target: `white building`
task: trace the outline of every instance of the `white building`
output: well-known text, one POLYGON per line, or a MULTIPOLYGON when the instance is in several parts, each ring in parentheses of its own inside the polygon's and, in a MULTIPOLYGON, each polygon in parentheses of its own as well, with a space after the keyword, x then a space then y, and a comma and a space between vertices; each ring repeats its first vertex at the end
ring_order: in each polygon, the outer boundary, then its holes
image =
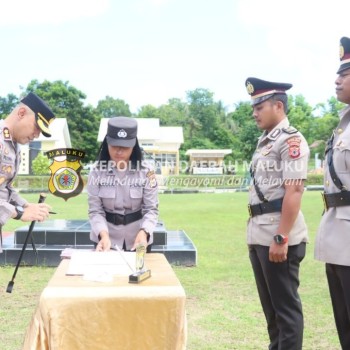
POLYGON ((189 149, 186 153, 190 159, 190 165, 189 172, 192 174, 220 174, 220 175, 224 173, 224 157, 227 155, 232 153, 232 149, 189 149))
POLYGON ((36 158, 39 152, 45 152, 52 149, 63 148, 71 148, 71 141, 67 122, 66 118, 56 118, 50 125, 50 130, 52 134, 51 138, 47 138, 41 134, 38 138, 34 141, 26 145, 21 145, 21 161, 20 168, 18 174, 31 174, 31 165, 32 161, 36 158))
MULTIPOLYGON (((171 174, 178 175, 179 173, 179 148, 184 141, 183 134, 183 127, 173 127, 159 126, 159 118, 136 118, 138 125, 138 139, 141 148, 156 161, 156 170, 158 174, 167 175, 171 174)), ((108 118, 101 119, 98 137, 98 141, 102 142, 107 132, 108 118)))

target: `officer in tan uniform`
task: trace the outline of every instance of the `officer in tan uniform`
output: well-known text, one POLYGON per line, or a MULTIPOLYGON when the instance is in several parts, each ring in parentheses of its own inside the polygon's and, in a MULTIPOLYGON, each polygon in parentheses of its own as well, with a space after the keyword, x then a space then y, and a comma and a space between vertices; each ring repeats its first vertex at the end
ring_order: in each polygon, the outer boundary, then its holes
POLYGON ((305 255, 306 245, 308 238, 306 225, 300 207, 307 171, 309 148, 302 134, 290 125, 286 114, 287 108, 287 99, 286 90, 291 88, 292 84, 270 82, 255 78, 247 78, 246 83, 246 88, 252 99, 253 115, 259 128, 265 130, 258 141, 251 165, 252 186, 250 190, 248 210, 250 215, 247 228, 247 241, 249 249, 249 255, 254 273, 260 299, 267 322, 270 341, 269 350, 302 350, 303 328, 303 317, 301 301, 298 294, 299 278, 299 266, 305 255))
POLYGON ((13 110, 4 120, 0 120, 0 253, 2 248, 1 239, 1 227, 11 218, 25 222, 34 221, 43 221, 48 217, 50 207, 46 204, 29 203, 24 199, 13 189, 12 184, 18 172, 20 161, 20 151, 19 144, 26 144, 39 137, 40 133, 47 137, 51 136, 49 125, 55 117, 53 113, 44 101, 39 97, 33 93, 28 93, 13 110))
POLYGON ((337 72, 338 76, 335 82, 337 99, 347 105, 340 113, 340 121, 328 142, 326 149, 324 175, 324 198, 325 210, 317 233, 315 245, 315 259, 325 262, 326 272, 337 330, 342 349, 350 350, 350 38, 344 37, 340 41, 340 67, 337 72))
POLYGON ((154 171, 151 165, 142 159, 142 153, 137 138, 137 119, 126 117, 114 117, 109 120, 107 134, 100 148, 96 166, 89 175, 87 188, 88 192, 89 214, 92 230, 89 238, 96 244, 97 251, 106 251, 118 245, 119 249, 134 250, 139 243, 147 245, 149 252, 153 241, 153 232, 158 220, 158 188, 154 171))

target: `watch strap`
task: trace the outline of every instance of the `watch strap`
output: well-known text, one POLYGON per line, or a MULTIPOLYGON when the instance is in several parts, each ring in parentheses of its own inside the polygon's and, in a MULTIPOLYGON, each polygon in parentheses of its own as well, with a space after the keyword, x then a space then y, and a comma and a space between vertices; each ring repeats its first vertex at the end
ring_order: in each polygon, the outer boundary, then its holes
POLYGON ((17 213, 16 217, 13 218, 16 220, 20 220, 23 215, 24 211, 24 208, 20 206, 16 206, 15 209, 17 213))

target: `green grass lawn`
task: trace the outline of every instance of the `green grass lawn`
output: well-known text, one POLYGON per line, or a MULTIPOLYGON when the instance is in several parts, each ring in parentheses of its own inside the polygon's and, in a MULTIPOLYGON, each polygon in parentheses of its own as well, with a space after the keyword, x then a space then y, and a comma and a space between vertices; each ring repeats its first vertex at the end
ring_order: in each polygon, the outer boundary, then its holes
MULTIPOLYGON (((233 349, 248 350, 267 349, 268 341, 265 321, 259 301, 247 251, 245 235, 247 216, 247 193, 208 193, 206 194, 176 194, 160 195, 160 220, 164 221, 166 228, 170 230, 183 229, 190 237, 198 249, 198 267, 173 267, 187 294, 188 350, 214 350, 233 349)), ((309 228, 310 242, 307 247, 307 255, 301 266, 300 275, 301 285, 299 289, 303 304, 305 321, 304 350, 334 350, 340 348, 335 328, 323 263, 314 260, 313 255, 315 233, 321 216, 322 204, 320 192, 305 192, 302 208, 309 228)), ((42 290, 53 273, 54 268, 30 267, 23 267, 19 269, 12 294, 6 293, 7 284, 13 273, 13 267, 0 267, 0 347, 4 350, 20 350, 26 328, 35 309, 42 290)), ((85 219, 87 215, 87 200, 85 193, 66 202, 49 194, 47 201, 58 214, 51 219, 85 219)), ((4 231, 12 231, 21 224, 13 220, 4 227, 4 231)), ((38 195, 27 194, 26 198, 31 201, 37 201, 38 195)))

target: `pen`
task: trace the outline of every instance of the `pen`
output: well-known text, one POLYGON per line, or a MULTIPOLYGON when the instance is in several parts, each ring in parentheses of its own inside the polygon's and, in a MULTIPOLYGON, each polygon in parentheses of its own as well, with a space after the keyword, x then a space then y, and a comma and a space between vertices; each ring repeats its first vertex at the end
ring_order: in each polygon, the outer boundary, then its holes
POLYGON ((119 248, 117 244, 114 246, 121 256, 125 263, 126 263, 133 273, 135 272, 135 271, 126 259, 124 255, 122 250, 119 248))

